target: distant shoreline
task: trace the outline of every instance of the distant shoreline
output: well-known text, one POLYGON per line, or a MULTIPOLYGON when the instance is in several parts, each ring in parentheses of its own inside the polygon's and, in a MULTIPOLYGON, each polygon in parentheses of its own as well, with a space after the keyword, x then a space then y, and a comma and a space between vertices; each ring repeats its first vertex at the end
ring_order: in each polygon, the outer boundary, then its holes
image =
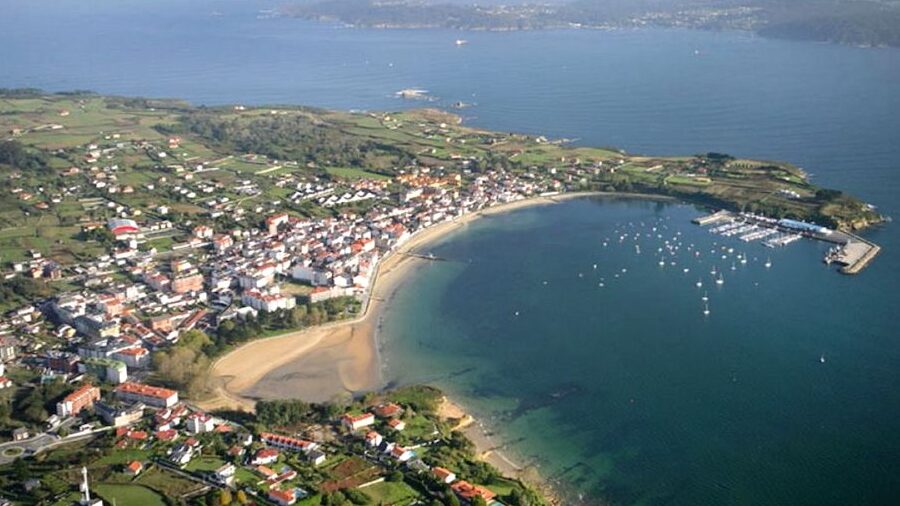
POLYGON ((361 13, 347 8, 343 0, 330 0, 309 6, 286 5, 279 8, 279 15, 314 22, 338 24, 348 28, 383 30, 454 30, 462 32, 529 32, 559 30, 587 30, 604 31, 637 30, 648 28, 740 32, 766 39, 825 43, 862 48, 885 48, 900 47, 900 32, 885 20, 900 20, 900 9, 883 7, 862 9, 834 5, 830 12, 809 13, 803 8, 788 11, 760 2, 748 2, 741 8, 731 9, 726 5, 710 4, 709 8, 719 12, 712 22, 705 9, 693 10, 685 5, 677 8, 641 9, 613 14, 582 7, 566 12, 559 9, 565 2, 544 12, 536 12, 523 8, 502 12, 470 5, 421 5, 413 3, 402 5, 404 15, 398 15, 396 5, 385 7, 375 6, 361 13))

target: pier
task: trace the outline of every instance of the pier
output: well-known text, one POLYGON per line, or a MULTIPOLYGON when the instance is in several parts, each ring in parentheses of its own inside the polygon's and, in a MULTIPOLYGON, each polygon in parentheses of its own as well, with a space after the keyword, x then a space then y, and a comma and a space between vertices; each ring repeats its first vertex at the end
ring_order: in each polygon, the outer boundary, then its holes
POLYGON ((693 219, 693 223, 703 226, 708 225, 717 225, 710 230, 727 238, 736 236, 746 243, 759 239, 766 239, 762 244, 772 248, 785 246, 803 237, 835 244, 825 256, 824 260, 827 264, 836 263, 842 265, 840 272, 844 274, 857 274, 870 264, 880 251, 879 246, 852 233, 838 230, 832 230, 809 223, 790 220, 779 220, 749 213, 735 213, 724 209, 714 213, 693 219))
POLYGON ((721 210, 706 216, 696 218, 692 220, 692 222, 701 226, 705 226, 723 221, 730 220, 734 218, 733 214, 730 212, 725 210, 721 210))
POLYGON ((432 254, 425 254, 410 252, 406 252, 405 255, 407 256, 430 261, 446 261, 447 259, 442 257, 438 257, 432 254))
POLYGON ((880 247, 873 243, 852 234, 847 233, 848 241, 844 244, 834 248, 827 253, 825 257, 825 262, 829 264, 833 262, 842 265, 840 272, 849 275, 857 274, 869 264, 877 255, 880 251, 880 247))

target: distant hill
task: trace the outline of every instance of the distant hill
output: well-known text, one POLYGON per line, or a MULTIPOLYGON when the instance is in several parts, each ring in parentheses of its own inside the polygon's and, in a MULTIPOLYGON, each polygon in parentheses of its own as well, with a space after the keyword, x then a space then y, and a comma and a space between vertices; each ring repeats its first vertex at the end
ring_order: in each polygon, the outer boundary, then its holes
POLYGON ((330 20, 360 27, 393 28, 446 28, 466 30, 534 30, 556 28, 612 28, 654 26, 718 30, 739 30, 752 31, 767 37, 822 41, 865 46, 900 46, 900 1, 853 0, 563 0, 536 2, 504 2, 500 0, 472 3, 467 0, 437 0, 432 2, 411 0, 382 1, 374 0, 310 0, 287 5, 282 10, 283 14, 309 19, 330 20))

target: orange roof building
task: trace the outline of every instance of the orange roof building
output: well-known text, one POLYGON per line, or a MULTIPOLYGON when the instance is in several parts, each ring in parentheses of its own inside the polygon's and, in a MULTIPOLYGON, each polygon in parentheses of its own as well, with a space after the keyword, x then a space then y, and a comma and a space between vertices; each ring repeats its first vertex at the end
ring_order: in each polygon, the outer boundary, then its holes
POLYGON ((459 480, 452 484, 451 483, 451 488, 457 495, 461 499, 467 502, 471 502, 476 497, 481 497, 488 503, 496 497, 495 493, 484 487, 470 484, 470 483, 464 480, 459 480))
POLYGON ((61 401, 56 406, 58 417, 76 416, 82 409, 92 407, 94 402, 100 399, 100 392, 99 388, 89 385, 84 385, 67 396, 61 401))
POLYGON ((140 383, 132 382, 128 382, 117 387, 115 391, 117 397, 121 400, 127 402, 141 402, 150 406, 167 408, 175 405, 178 401, 178 392, 170 389, 155 387, 140 383))

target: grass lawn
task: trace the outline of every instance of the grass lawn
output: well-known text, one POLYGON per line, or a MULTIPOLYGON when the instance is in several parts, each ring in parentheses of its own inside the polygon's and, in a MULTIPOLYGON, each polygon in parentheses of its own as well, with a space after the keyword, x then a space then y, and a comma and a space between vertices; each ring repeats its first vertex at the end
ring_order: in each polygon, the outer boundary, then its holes
POLYGON ((386 180, 391 179, 387 176, 367 171, 363 169, 346 167, 330 167, 326 169, 329 174, 340 177, 350 179, 365 179, 386 180))
POLYGON ((108 504, 114 501, 118 504, 127 505, 156 506, 166 506, 163 497, 148 488, 138 485, 97 484, 92 487, 108 504))
POLYGON ((203 457, 196 458, 186 465, 185 470, 193 472, 201 471, 202 472, 214 471, 225 464, 225 461, 217 457, 203 457))
POLYGON ((371 496, 373 504, 408 504, 419 498, 419 494, 404 482, 389 482, 385 481, 360 490, 371 496))
POLYGON ((254 484, 262 480, 262 478, 251 471, 243 467, 237 467, 235 475, 235 478, 237 482, 245 484, 254 484))
POLYGON ((708 186, 711 182, 709 178, 697 178, 682 176, 677 176, 673 175, 666 178, 666 182, 670 184, 676 184, 696 186, 708 186))
MULTIPOLYGON (((418 442, 431 440, 438 436, 435 433, 436 429, 435 424, 426 417, 419 415, 413 417, 402 419, 406 423, 406 427, 401 433, 412 441, 418 442)), ((386 433, 391 433, 391 429, 386 429, 386 433)))
POLYGON ((501 496, 508 495, 515 489, 521 486, 515 481, 503 478, 499 478, 489 483, 485 484, 487 488, 501 496))
POLYGON ((135 483, 144 486, 156 491, 165 496, 174 497, 181 496, 196 491, 203 487, 201 484, 181 477, 173 473, 155 466, 140 474, 135 483))
POLYGON ((93 463, 93 465, 124 465, 136 460, 144 462, 150 457, 151 453, 149 450, 131 449, 125 449, 123 450, 114 450, 111 454, 102 457, 93 463))
POLYGON ((297 506, 318 506, 321 504, 322 496, 318 494, 311 496, 306 498, 296 503, 297 506))

